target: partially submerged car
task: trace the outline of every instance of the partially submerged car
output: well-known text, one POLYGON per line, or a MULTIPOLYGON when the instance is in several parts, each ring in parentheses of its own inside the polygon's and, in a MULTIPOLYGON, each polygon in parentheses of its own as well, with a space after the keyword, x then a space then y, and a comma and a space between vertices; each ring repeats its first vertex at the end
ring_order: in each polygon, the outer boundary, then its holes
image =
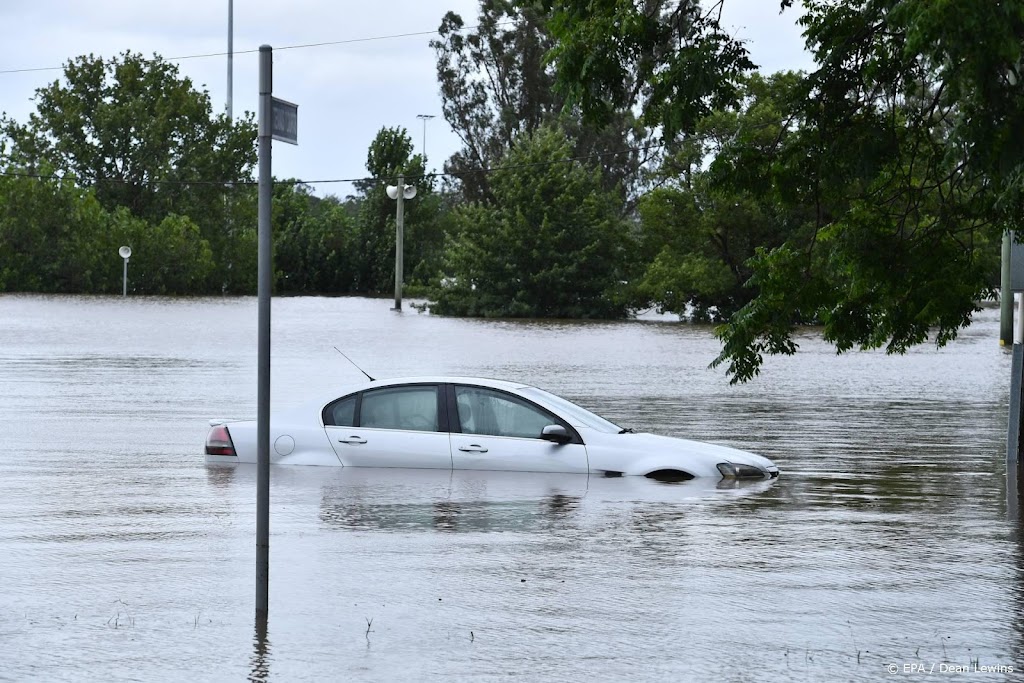
MULTIPOLYGON (((369 381, 349 388, 343 395, 270 418, 270 459, 276 464, 574 473, 585 473, 611 477, 639 475, 666 481, 680 481, 701 477, 734 478, 774 478, 780 469, 766 457, 724 446, 627 430, 559 396, 526 384, 491 379, 450 377, 418 377, 369 381)), ((207 463, 257 462, 257 422, 212 420, 205 447, 207 463)))

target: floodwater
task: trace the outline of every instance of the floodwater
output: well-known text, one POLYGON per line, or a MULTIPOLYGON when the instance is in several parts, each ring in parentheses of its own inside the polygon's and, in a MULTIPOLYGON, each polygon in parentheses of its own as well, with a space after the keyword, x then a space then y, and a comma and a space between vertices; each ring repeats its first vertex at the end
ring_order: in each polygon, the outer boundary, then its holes
POLYGON ((811 332, 801 336, 798 356, 769 360, 760 378, 745 386, 729 386, 723 372, 706 367, 719 350, 709 328, 652 320, 611 323, 459 320, 389 310, 389 299, 279 298, 273 304, 272 403, 278 409, 363 378, 333 347, 374 375, 459 374, 521 379, 565 395, 627 427, 724 443, 765 454, 783 469, 779 480, 736 487, 701 481, 672 485, 634 478, 275 467, 272 471, 270 620, 265 632, 255 626, 255 468, 204 466, 201 452, 209 418, 254 417, 256 386, 256 300, 0 296, 0 680, 539 681, 864 681, 968 676, 970 680, 1012 680, 1024 667, 1024 538, 1007 499, 1004 460, 1010 358, 998 345, 998 311, 985 310, 959 340, 943 350, 923 346, 903 358, 860 352, 838 357, 811 332))

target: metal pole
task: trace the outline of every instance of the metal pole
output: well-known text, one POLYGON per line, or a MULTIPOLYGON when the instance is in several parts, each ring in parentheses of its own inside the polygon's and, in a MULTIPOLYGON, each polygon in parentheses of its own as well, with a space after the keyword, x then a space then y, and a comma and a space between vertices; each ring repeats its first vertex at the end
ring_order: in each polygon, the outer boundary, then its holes
POLYGON ((399 175, 398 180, 397 203, 396 232, 395 273, 395 303, 394 310, 398 311, 402 311, 402 292, 403 270, 404 266, 403 261, 403 253, 404 247, 403 243, 404 201, 405 184, 404 183, 404 175, 399 175))
POLYGON ((127 277, 128 257, 123 260, 123 297, 126 297, 127 293, 127 277))
POLYGON ((1008 415, 1007 459, 1007 473, 1009 478, 1014 473, 1019 461, 1021 428, 1024 409, 1024 394, 1024 343, 1024 316, 1021 309, 1024 309, 1024 295, 1016 295, 1011 293, 1008 298, 1012 301, 1017 298, 1020 306, 1013 331, 1013 342, 1012 347, 1010 397, 1008 415))
POLYGON ((271 173, 272 49, 268 44, 259 47, 258 194, 258 371, 257 448, 256 593, 256 614, 259 619, 268 617, 269 571, 269 522, 270 466, 269 442, 270 398, 271 284, 272 268, 271 213, 272 179, 271 173))
POLYGON ((426 148, 426 127, 427 121, 435 117, 435 115, 418 114, 417 117, 423 121, 423 132, 422 136, 423 138, 422 155, 425 160, 427 155, 426 148))
POLYGON ((233 0, 228 0, 228 28, 227 51, 227 115, 230 123, 233 119, 233 0))
POLYGON ((1003 236, 1001 260, 1000 307, 1000 345, 1004 346, 1012 343, 1013 323, 1013 297, 1011 289, 1011 249, 1013 237, 1012 231, 1006 231, 1003 236))

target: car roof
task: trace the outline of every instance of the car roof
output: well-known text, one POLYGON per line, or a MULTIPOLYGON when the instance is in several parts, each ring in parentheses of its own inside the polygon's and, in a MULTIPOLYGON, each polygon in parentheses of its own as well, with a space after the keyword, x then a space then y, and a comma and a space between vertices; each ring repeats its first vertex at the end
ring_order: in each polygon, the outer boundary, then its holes
POLYGON ((334 392, 326 394, 319 393, 311 403, 318 405, 322 407, 340 398, 365 390, 412 384, 446 383, 453 384, 470 384, 509 391, 515 391, 533 386, 525 383, 498 379, 474 377, 429 375, 431 376, 412 376, 389 378, 382 378, 353 384, 341 385, 334 392))
POLYGON ((376 379, 358 384, 341 387, 345 394, 368 389, 408 384, 427 383, 471 384, 505 390, 516 390, 532 386, 524 383, 498 379, 460 376, 445 376, 435 375, 433 376, 414 376, 376 379))

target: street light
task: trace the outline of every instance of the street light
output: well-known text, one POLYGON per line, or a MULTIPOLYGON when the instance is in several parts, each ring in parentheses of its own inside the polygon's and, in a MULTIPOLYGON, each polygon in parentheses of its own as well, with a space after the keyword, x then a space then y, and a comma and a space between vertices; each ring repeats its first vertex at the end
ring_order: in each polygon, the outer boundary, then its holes
POLYGON ((427 121, 435 117, 435 115, 419 114, 415 117, 423 121, 423 137, 422 154, 426 160, 426 125, 427 121))
POLYGON ((123 296, 126 296, 127 292, 127 271, 129 259, 132 253, 130 246, 121 246, 118 251, 119 255, 123 260, 123 296))
POLYGON ((405 199, 413 199, 417 194, 416 186, 404 184, 404 175, 398 175, 398 185, 387 185, 386 192, 389 198, 397 200, 396 235, 395 268, 395 305, 393 309, 400 312, 402 308, 401 300, 402 296, 403 268, 404 208, 403 203, 405 199))

